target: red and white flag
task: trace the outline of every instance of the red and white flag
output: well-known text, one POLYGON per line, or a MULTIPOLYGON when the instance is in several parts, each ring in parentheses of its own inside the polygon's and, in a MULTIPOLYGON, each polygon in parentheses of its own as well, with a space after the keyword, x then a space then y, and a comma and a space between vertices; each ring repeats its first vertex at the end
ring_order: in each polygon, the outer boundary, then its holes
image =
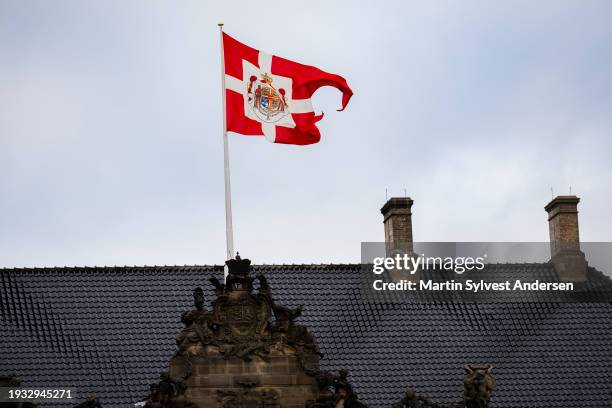
POLYGON ((323 86, 333 86, 342 92, 342 106, 340 111, 344 109, 353 93, 343 77, 325 72, 315 67, 305 65, 259 51, 239 42, 223 32, 226 105, 226 130, 245 135, 264 135, 269 142, 302 145, 317 143, 320 139, 320 133, 316 124, 324 115, 315 115, 311 100, 312 96, 317 89, 323 86))

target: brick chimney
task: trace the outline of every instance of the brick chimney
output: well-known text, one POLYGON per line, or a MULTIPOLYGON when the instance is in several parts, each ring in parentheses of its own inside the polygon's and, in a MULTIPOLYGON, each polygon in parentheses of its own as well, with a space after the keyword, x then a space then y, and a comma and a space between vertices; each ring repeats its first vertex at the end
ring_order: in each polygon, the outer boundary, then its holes
POLYGON ((388 200, 381 209, 384 219, 385 240, 387 256, 393 256, 397 254, 413 254, 413 237, 412 233, 411 208, 414 201, 408 197, 400 198, 396 197, 388 200))
POLYGON ((557 196, 549 203, 544 207, 548 214, 550 242, 551 256, 551 260, 561 280, 573 282, 584 282, 586 279, 586 267, 587 265, 584 253, 580 249, 577 206, 580 200, 577 196, 557 196))

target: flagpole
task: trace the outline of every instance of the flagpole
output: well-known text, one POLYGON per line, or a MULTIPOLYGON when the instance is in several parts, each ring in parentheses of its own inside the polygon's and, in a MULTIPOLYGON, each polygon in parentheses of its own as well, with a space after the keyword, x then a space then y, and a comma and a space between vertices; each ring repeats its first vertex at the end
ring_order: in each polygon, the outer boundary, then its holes
MULTIPOLYGON (((224 59, 223 36, 223 22, 218 23, 220 35, 221 65, 221 75, 222 109, 222 118, 223 128, 222 128, 224 152, 224 170, 225 192, 226 235, 226 255, 227 259, 234 259, 234 253, 231 200, 230 172, 229 165, 229 151, 226 120, 226 95, 224 59)), ((227 277, 227 271, 226 269, 223 276, 227 277)))

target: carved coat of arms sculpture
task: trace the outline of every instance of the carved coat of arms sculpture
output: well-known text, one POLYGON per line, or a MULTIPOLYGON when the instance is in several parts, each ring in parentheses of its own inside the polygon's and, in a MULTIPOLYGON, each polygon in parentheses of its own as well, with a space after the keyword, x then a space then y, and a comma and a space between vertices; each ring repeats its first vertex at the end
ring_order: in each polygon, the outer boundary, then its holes
POLYGON ((205 310, 201 298, 204 292, 197 287, 194 294, 196 309, 184 314, 182 320, 186 327, 177 338, 178 349, 176 355, 197 356, 213 355, 219 353, 227 358, 234 356, 249 362, 255 355, 266 360, 271 349, 295 352, 304 358, 306 354, 320 355, 316 340, 305 327, 295 324, 293 320, 301 314, 301 308, 293 310, 274 303, 268 283, 264 275, 260 274, 255 278, 259 281, 258 292, 254 293, 254 278, 250 276, 250 261, 239 257, 226 262, 230 272, 225 283, 221 283, 215 278, 210 279, 214 286, 217 297, 212 304, 212 311, 205 310), (273 313, 277 319, 272 323, 273 313))

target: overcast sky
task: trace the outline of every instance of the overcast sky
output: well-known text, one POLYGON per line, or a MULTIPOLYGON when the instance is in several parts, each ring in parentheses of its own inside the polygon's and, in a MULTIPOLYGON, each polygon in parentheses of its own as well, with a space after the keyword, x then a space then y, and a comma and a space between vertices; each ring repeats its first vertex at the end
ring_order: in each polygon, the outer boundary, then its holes
POLYGON ((388 194, 413 197, 414 238, 419 241, 547 241, 547 218, 543 208, 554 194, 579 194, 582 241, 612 241, 612 3, 608 1, 444 2, 288 2, 272 3, 217 1, 0 1, 0 266, 192 264, 223 263, 225 251, 218 20, 224 20, 227 33, 256 48, 343 75, 356 93, 345 112, 336 112, 341 96, 334 88, 321 89, 314 97, 315 110, 324 112, 321 143, 306 147, 269 144, 265 139, 231 135, 230 146, 236 249, 258 263, 358 262, 361 241, 383 240, 381 208, 388 194))

